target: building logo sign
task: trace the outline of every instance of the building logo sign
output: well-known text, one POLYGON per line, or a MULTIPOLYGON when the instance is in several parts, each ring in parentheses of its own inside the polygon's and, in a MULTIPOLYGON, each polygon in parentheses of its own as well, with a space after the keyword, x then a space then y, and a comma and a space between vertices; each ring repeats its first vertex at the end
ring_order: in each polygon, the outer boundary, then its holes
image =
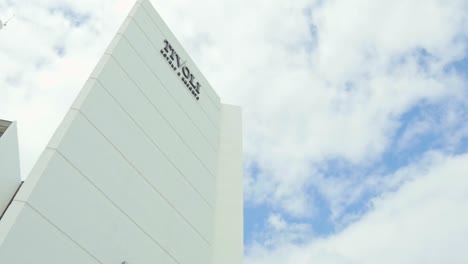
POLYGON ((192 94, 196 100, 199 100, 200 91, 201 85, 196 79, 187 65, 185 65, 187 61, 182 61, 182 59, 171 45, 168 40, 164 40, 165 47, 160 50, 162 55, 167 61, 168 63, 177 74, 181 80, 186 86, 192 94))

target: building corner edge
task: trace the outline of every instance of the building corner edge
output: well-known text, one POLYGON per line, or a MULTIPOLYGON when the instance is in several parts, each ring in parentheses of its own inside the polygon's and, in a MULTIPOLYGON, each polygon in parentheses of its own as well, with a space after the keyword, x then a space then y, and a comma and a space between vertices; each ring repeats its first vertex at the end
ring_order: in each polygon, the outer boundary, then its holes
POLYGON ((243 188, 242 133, 242 118, 241 107, 223 104, 221 111, 221 123, 219 144, 218 175, 216 181, 216 189, 217 194, 216 199, 215 215, 214 236, 212 263, 215 264, 221 263, 226 264, 239 264, 243 263, 243 188))

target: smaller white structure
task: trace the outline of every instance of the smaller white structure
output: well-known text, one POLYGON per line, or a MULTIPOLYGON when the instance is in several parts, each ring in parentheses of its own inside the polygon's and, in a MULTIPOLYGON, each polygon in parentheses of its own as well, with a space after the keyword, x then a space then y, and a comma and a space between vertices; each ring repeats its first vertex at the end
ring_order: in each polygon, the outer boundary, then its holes
POLYGON ((21 183, 19 160, 19 156, 17 134, 16 122, 12 122, 0 119, 0 217, 8 206, 14 195, 18 189, 21 183))

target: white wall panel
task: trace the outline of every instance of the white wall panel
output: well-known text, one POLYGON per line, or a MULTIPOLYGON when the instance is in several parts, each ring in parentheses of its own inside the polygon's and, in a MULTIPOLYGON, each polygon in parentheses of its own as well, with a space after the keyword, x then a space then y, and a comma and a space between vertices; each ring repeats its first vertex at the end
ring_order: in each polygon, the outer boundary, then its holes
MULTIPOLYGON (((90 93, 80 109, 86 116, 113 144, 143 175, 160 175, 164 177, 180 177, 188 181, 194 187, 193 190, 200 194, 202 198, 212 205, 214 204, 214 179, 207 173, 202 173, 196 170, 192 171, 188 170, 190 164, 184 162, 180 163, 178 167, 170 161, 170 160, 151 140, 120 105, 100 86, 95 86, 90 93)), ((176 141, 173 147, 177 147, 176 141)))
MULTIPOLYGON (((162 158, 169 159, 179 170, 164 170, 164 174, 152 173, 148 176, 157 175, 161 179, 168 178, 174 183, 170 185, 162 187, 163 190, 170 186, 174 187, 181 186, 177 188, 184 194, 185 198, 189 198, 194 202, 202 203, 198 206, 189 205, 185 210, 192 211, 192 217, 203 215, 201 223, 210 223, 211 214, 206 214, 208 209, 212 210, 214 203, 208 204, 201 199, 197 195, 185 181, 184 183, 184 177, 191 178, 190 182, 200 183, 211 189, 214 193, 214 175, 210 174, 196 156, 190 149, 180 138, 176 132, 168 125, 167 119, 174 120, 181 116, 169 116, 165 119, 155 109, 144 96, 127 77, 113 59, 110 59, 100 76, 98 85, 102 85, 112 96, 136 123, 135 125, 141 129, 153 144, 155 148, 162 151, 167 157, 162 158)), ((97 99, 92 102, 96 103, 95 107, 100 107, 101 102, 97 99)), ((152 161, 149 165, 154 166, 163 167, 152 161)), ((185 135, 191 131, 180 131, 185 135)), ((152 156, 147 159, 153 160, 157 156, 152 156)), ((128 135, 124 134, 124 140, 127 140, 128 135)), ((169 197, 175 195, 169 191, 169 197)), ((123 124, 118 124, 120 128, 123 124)), ((155 185, 159 188, 160 184, 155 185)), ((202 233, 211 233, 207 231, 202 233)), ((204 237, 210 237, 210 234, 204 237)))
MULTIPOLYGON (((183 209, 191 207, 199 210, 198 216, 194 210, 182 212, 191 214, 185 216, 175 208, 173 204, 165 197, 129 164, 117 149, 98 131, 94 127, 83 115, 78 114, 68 132, 59 146, 58 151, 108 198, 159 244, 179 260, 190 259, 197 259, 201 261, 209 252, 209 244, 198 229, 203 228, 208 229, 212 220, 212 212, 203 207, 195 200, 180 199, 175 202, 183 202, 183 209), (199 220, 197 227, 193 225, 194 219, 199 220), (93 149, 92 153, 88 149, 93 149)), ((169 191, 181 196, 178 187, 164 192, 169 191)), ((211 233, 203 235, 211 237, 211 233)), ((184 193, 182 198, 187 198, 184 193)))
POLYGON ((2 221, 2 227, 8 227, 8 233, 4 236, 5 240, 3 244, 0 240, 0 263, 11 264, 32 264, 36 263, 59 264, 94 264, 101 263, 54 226, 36 211, 26 204, 22 202, 13 202, 9 209, 8 213, 2 221))
POLYGON ((237 264, 242 263, 243 253, 243 191, 242 168, 242 130, 241 111, 239 107, 227 105, 223 105, 222 110, 220 143, 219 156, 219 171, 217 185, 217 204, 215 210, 215 225, 213 249, 213 264, 221 263, 226 264, 237 264))
POLYGON ((154 259, 160 259, 165 263, 177 263, 169 255, 95 186, 57 152, 53 151, 51 158, 31 193, 26 193, 21 190, 17 198, 20 202, 23 198, 38 212, 45 217, 55 226, 103 263, 120 263, 125 260, 131 263, 154 263, 154 259))
MULTIPOLYGON (((138 172, 112 144, 99 131, 92 129, 93 125, 84 116, 78 115, 70 131, 59 147, 59 151, 62 153, 86 175, 93 179, 92 181, 99 186, 106 189, 119 191, 119 187, 125 193, 138 193, 139 188, 129 189, 125 183, 131 179, 136 180, 142 185, 140 190, 151 190, 152 193, 165 201, 164 209, 171 208, 180 213, 179 217, 170 221, 175 221, 184 220, 186 226, 192 225, 193 229, 190 233, 195 234, 194 230, 202 234, 206 240, 211 240, 211 230, 208 230, 212 222, 213 213, 211 209, 192 192, 190 192, 190 187, 179 182, 170 184, 164 183, 173 179, 167 175, 158 175, 159 180, 157 185, 152 184, 152 181, 146 178, 138 172), (88 139, 79 144, 75 144, 80 137, 84 137, 88 139), (122 181, 114 182, 116 177, 121 177, 122 181), (89 148, 96 150, 89 154, 89 148)), ((152 209, 155 213, 152 215, 159 218, 158 214, 165 214, 159 210, 159 201, 152 209)), ((127 201, 131 204, 136 202, 131 199, 127 201)), ((150 199, 146 202, 151 204, 150 199)))
POLYGON ((164 117, 191 148, 208 168, 212 173, 216 173, 216 167, 217 135, 213 129, 211 132, 203 131, 199 123, 197 124, 190 116, 186 109, 184 110, 181 105, 177 103, 153 72, 147 66, 132 47, 125 43, 121 43, 118 50, 115 51, 113 55, 119 65, 119 69, 109 69, 106 67, 99 77, 100 81, 106 86, 104 83, 110 81, 114 83, 113 79, 124 79, 126 74, 131 81, 130 88, 137 86, 145 95, 150 102, 164 117), (113 71, 118 72, 124 76, 116 77, 113 71))
POLYGON ((153 113, 161 116, 165 121, 174 134, 180 137, 183 141, 210 172, 215 176, 217 168, 216 156, 217 158, 217 134, 212 135, 210 140, 195 124, 195 123, 174 100, 158 80, 151 72, 149 68, 146 68, 142 61, 133 50, 129 50, 127 56, 131 57, 124 61, 109 62, 110 65, 102 72, 99 79, 102 84, 113 93, 113 86, 108 87, 107 83, 115 84, 118 81, 125 81, 129 90, 137 88, 144 96, 147 102, 152 105, 153 113), (119 72, 123 76, 116 77, 114 72, 119 72), (121 66, 126 66, 124 71, 121 66))
POLYGON ((0 137, 0 215, 3 213, 21 183, 20 171, 19 158, 18 146, 17 133, 17 127, 16 122, 13 122, 7 129, 5 133, 0 137))
POLYGON ((99 77, 99 82, 119 103, 148 135, 161 149, 165 154, 171 157, 171 161, 179 167, 184 166, 191 166, 188 169, 189 173, 200 173, 203 175, 207 175, 214 179, 216 174, 217 162, 215 152, 205 143, 207 142, 195 128, 185 114, 176 108, 176 104, 164 103, 169 106, 163 113, 158 109, 163 102, 159 104, 152 103, 146 95, 136 86, 132 79, 137 78, 142 81, 144 85, 151 89, 155 90, 153 79, 146 77, 154 75, 145 75, 144 72, 132 66, 130 70, 140 73, 131 79, 127 75, 114 59, 110 59, 101 73, 99 77), (170 123, 180 124, 177 128, 170 123))

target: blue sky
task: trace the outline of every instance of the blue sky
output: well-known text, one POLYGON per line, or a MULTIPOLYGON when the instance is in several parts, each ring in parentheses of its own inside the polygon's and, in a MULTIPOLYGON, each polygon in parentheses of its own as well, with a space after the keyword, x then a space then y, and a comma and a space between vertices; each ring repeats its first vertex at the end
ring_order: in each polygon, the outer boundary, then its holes
MULTIPOLYGON (((245 185, 245 264, 281 263, 465 263, 468 259, 460 235, 468 231, 467 191, 468 151, 468 4, 463 0, 438 1, 396 0, 303 0, 291 1, 233 0, 217 1, 203 0, 195 2, 177 0, 152 2, 224 101, 243 106, 245 185), (432 249, 430 259, 422 253, 432 249), (445 217, 437 217, 442 211, 445 217)), ((0 85, 3 95, 0 99, 0 117, 19 120, 23 174, 27 174, 133 3, 129 0, 42 1, 0 2, 0 18, 17 13, 11 24, 1 32, 0 55, 0 85), (31 48, 25 39, 35 39, 35 47, 31 48), (39 125, 37 120, 48 120, 39 125)))
MULTIPOLYGON (((468 138, 465 134, 454 142, 450 142, 454 133, 462 129, 468 121, 468 111, 463 102, 456 102, 449 100, 431 104, 420 102, 398 117, 398 124, 385 151, 374 158, 371 162, 364 165, 354 164, 338 158, 326 161, 318 165, 323 168, 322 173, 328 177, 344 178, 350 175, 359 175, 359 177, 371 177, 375 174, 384 175, 393 173, 409 165, 419 159, 427 153, 433 151, 442 152, 447 155, 460 155, 468 152, 468 138), (419 124, 424 121, 433 124, 420 131, 400 148, 402 141, 415 124, 419 124), (436 126, 442 124, 446 118, 454 110, 462 119, 448 128, 436 126)), ((332 220, 329 206, 325 198, 312 187, 308 192, 310 192, 318 209, 317 217, 310 219, 292 218, 284 217, 287 222, 302 221, 310 224, 315 236, 325 237, 339 231, 332 220)), ((269 215, 276 210, 271 205, 245 203, 245 244, 248 245, 256 241, 258 233, 267 232, 269 215)), ((369 204, 372 199, 381 194, 378 190, 369 189, 356 200, 345 208, 344 215, 363 215, 370 209, 369 204)), ((246 168, 254 178, 260 169, 254 166, 253 168, 246 168)), ((460 74, 464 74, 468 68, 459 68, 460 74)))

